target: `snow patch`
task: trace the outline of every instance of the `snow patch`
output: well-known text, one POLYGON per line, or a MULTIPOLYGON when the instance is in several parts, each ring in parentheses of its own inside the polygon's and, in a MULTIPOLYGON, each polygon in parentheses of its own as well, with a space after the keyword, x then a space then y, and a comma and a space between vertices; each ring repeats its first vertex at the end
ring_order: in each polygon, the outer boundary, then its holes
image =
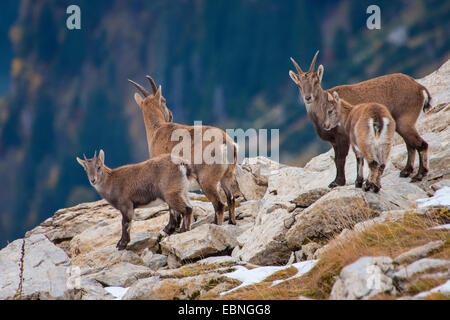
POLYGON ((130 287, 125 288, 121 287, 116 287, 112 286, 110 287, 105 287, 104 289, 109 293, 115 297, 114 301, 115 300, 121 300, 124 295, 125 295, 129 288, 130 287))
POLYGON ((446 186, 436 191, 434 195, 432 197, 423 199, 418 199, 415 201, 418 205, 419 209, 420 207, 431 206, 437 206, 441 205, 446 206, 450 206, 450 187, 446 186))
POLYGON ((240 285, 230 290, 220 293, 220 295, 224 295, 229 293, 240 288, 253 284, 258 283, 262 281, 276 272, 290 268, 292 266, 298 270, 296 274, 288 279, 274 281, 271 285, 275 285, 283 281, 284 281, 299 277, 311 270, 318 261, 319 260, 311 260, 307 261, 304 261, 284 266, 267 266, 259 267, 252 269, 248 269, 243 266, 235 266, 236 270, 230 273, 223 274, 230 278, 236 279, 242 282, 240 285))
POLYGON ((444 224, 446 225, 441 225, 430 228, 433 229, 439 229, 437 230, 442 229, 450 229, 450 224, 444 224))

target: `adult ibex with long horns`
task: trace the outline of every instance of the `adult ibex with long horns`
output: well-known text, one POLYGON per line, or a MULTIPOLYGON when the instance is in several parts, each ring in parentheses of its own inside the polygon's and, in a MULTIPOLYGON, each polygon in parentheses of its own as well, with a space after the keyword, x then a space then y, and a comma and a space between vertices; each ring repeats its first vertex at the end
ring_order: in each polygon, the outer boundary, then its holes
MULTIPOLYGON (((144 87, 133 81, 129 80, 141 93, 143 98, 139 93, 135 93, 134 98, 142 112, 146 130, 149 154, 150 158, 167 153, 182 157, 191 164, 193 173, 197 178, 198 185, 208 199, 212 202, 215 212, 215 223, 221 225, 223 221, 223 214, 225 206, 222 202, 218 189, 219 183, 226 196, 229 212, 229 224, 236 224, 235 211, 235 200, 233 192, 233 185, 235 178, 235 169, 237 162, 237 146, 232 139, 223 130, 210 126, 188 126, 172 122, 172 115, 161 92, 161 86, 157 89, 152 77, 147 76, 152 87, 153 93, 148 92, 144 87), (188 154, 179 154, 178 146, 182 143, 188 140, 188 154), (205 151, 210 159, 204 159, 205 151)), ((174 232, 176 221, 180 220, 171 213, 171 226, 164 230, 168 233, 174 232)), ((191 186, 191 190, 197 189, 191 186)))
POLYGON ((340 97, 352 105, 373 102, 385 105, 388 109, 396 123, 396 130, 406 143, 408 155, 406 166, 400 171, 400 177, 407 177, 412 174, 416 149, 419 154, 420 161, 418 173, 412 178, 410 182, 421 181, 428 172, 428 145, 421 137, 415 128, 415 124, 422 110, 426 111, 430 106, 431 96, 426 88, 407 75, 398 73, 381 76, 355 84, 338 86, 324 91, 321 86, 324 68, 321 64, 315 72, 315 65, 319 51, 317 51, 307 72, 303 72, 299 65, 291 58, 297 72, 289 71, 289 75, 299 89, 306 107, 307 113, 312 122, 319 137, 323 140, 330 142, 335 152, 335 163, 337 170, 336 178, 328 187, 333 187, 345 185, 345 163, 350 144, 348 135, 342 127, 338 126, 328 131, 324 130, 322 126, 325 118, 325 107, 329 93, 337 92, 340 97))

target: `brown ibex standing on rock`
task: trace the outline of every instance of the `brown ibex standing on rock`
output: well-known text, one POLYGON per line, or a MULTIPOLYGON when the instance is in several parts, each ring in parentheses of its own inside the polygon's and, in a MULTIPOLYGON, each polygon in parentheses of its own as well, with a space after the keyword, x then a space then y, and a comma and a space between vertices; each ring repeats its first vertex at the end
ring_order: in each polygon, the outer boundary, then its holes
MULTIPOLYGON (((108 168, 104 163, 104 153, 101 149, 99 155, 92 158, 83 160, 77 157, 77 161, 85 170, 90 183, 102 197, 122 214, 122 235, 120 241, 116 244, 119 250, 125 249, 130 240, 130 230, 135 208, 156 206, 165 201, 171 210, 177 213, 177 217, 183 216, 183 223, 181 232, 190 230, 192 215, 192 207, 189 202, 188 191, 190 181, 195 179, 191 166, 182 159, 164 155, 136 164, 122 166, 114 169, 108 168)), ((165 230, 171 227, 167 225, 165 230)))
MULTIPOLYGON (((175 152, 177 156, 181 156, 192 165, 193 172, 197 177, 198 185, 208 199, 212 202, 215 212, 215 223, 221 225, 223 221, 224 204, 222 202, 218 188, 219 182, 226 196, 229 212, 229 224, 236 224, 235 213, 235 200, 232 187, 235 179, 235 169, 237 162, 237 146, 232 139, 223 130, 209 126, 188 126, 171 122, 171 114, 166 105, 161 93, 161 86, 157 89, 151 77, 147 76, 152 86, 153 94, 140 85, 133 81, 129 80, 144 96, 136 93, 134 97, 143 114, 147 137, 149 153, 150 158, 162 154, 175 152), (184 132, 188 135, 182 139, 189 139, 189 154, 179 155, 175 150, 180 143, 178 133, 184 132), (213 145, 219 145, 219 151, 214 147, 213 155, 223 160, 218 162, 207 162, 203 157, 204 150, 211 150, 213 145), (199 132, 200 138, 195 137, 199 132), (194 160, 200 157, 200 161, 194 160), (195 154, 199 152, 203 154, 195 154)), ((173 223, 178 220, 171 214, 169 223, 173 223)), ((167 233, 173 232, 175 225, 173 225, 167 233)))
POLYGON ((328 93, 328 101, 324 109, 325 113, 325 120, 322 125, 324 130, 328 131, 340 125, 348 136, 357 160, 357 176, 354 187, 361 188, 364 180, 363 175, 364 160, 367 160, 370 170, 370 174, 364 185, 364 191, 372 190, 376 193, 381 189, 381 178, 391 149, 395 128, 395 122, 387 108, 383 105, 376 103, 365 103, 354 106, 339 98, 338 92, 333 92, 333 97, 328 93))
POLYGON ((309 116, 313 123, 316 131, 320 138, 331 143, 335 153, 335 163, 337 170, 336 178, 328 187, 334 187, 345 184, 345 162, 349 149, 349 138, 342 126, 338 126, 329 131, 324 130, 322 126, 326 115, 324 109, 328 98, 328 94, 336 91, 341 98, 353 105, 371 102, 382 104, 387 107, 396 123, 396 130, 406 143, 408 155, 406 166, 400 171, 400 177, 407 177, 412 174, 416 149, 419 154, 420 161, 418 173, 412 178, 410 182, 421 181, 428 172, 428 145, 420 136, 415 128, 415 124, 422 110, 427 110, 430 106, 431 96, 426 88, 407 75, 397 73, 378 77, 352 85, 341 85, 324 91, 321 86, 324 69, 321 64, 318 68, 316 73, 314 70, 318 52, 314 56, 309 71, 303 72, 297 63, 291 58, 297 72, 290 71, 289 75, 299 88, 309 116))

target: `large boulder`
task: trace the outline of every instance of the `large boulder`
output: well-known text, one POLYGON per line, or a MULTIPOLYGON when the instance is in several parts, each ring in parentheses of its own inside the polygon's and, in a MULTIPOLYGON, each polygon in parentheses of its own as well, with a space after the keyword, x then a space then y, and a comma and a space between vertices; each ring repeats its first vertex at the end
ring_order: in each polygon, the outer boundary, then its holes
POLYGON ((246 200, 258 200, 262 198, 266 192, 268 183, 268 177, 278 171, 279 168, 285 166, 261 156, 258 157, 246 158, 236 168, 236 180, 240 191, 246 200))
MULTIPOLYGON (((85 249, 90 247, 89 242, 93 240, 91 248, 117 243, 120 237, 121 219, 121 213, 103 200, 94 202, 84 203, 73 207, 57 210, 54 215, 46 220, 35 228, 27 232, 25 238, 38 234, 44 234, 48 239, 56 244, 72 256, 75 250, 74 245, 71 241, 76 237, 80 236, 74 242, 80 242, 81 247, 85 246, 85 249), (107 234, 102 234, 103 231, 107 231, 107 234), (83 236, 79 235, 87 231, 83 236)), ((138 209, 135 210, 135 220, 132 224, 132 228, 131 232, 143 232, 160 231, 168 221, 168 213, 166 203, 157 207, 138 209)), ((83 247, 79 250, 83 251, 83 247)))
MULTIPOLYGON (((70 242, 69 251, 72 258, 80 261, 84 259, 83 256, 86 256, 86 259, 90 259, 95 251, 101 250, 101 248, 109 248, 116 245, 121 236, 121 218, 117 217, 115 219, 104 221, 90 227, 73 237, 70 242)), ((131 225, 131 239, 128 249, 138 252, 142 251, 145 247, 155 251, 158 249, 157 245, 158 235, 157 231, 160 231, 167 224, 169 216, 166 213, 157 217, 148 220, 140 221, 133 221, 131 225)))
POLYGON ((69 258, 63 250, 57 247, 43 235, 34 235, 28 238, 16 240, 0 251, 0 299, 71 299, 75 297, 76 289, 70 285, 71 265, 69 258))
POLYGON ((394 203, 396 197, 381 189, 380 194, 369 193, 353 187, 340 187, 328 193, 295 217, 295 222, 286 234, 287 245, 293 250, 297 250, 306 242, 327 240, 340 232, 346 228, 352 228, 356 223, 373 218, 378 215, 383 211, 399 208, 394 203))
POLYGON ((260 265, 285 264, 290 255, 290 251, 286 244, 285 238, 285 234, 289 226, 285 224, 289 222, 292 215, 286 209, 280 208, 268 214, 260 214, 253 227, 243 233, 237 240, 239 244, 232 253, 232 256, 251 263, 260 265))
POLYGON ((97 273, 87 276, 88 279, 94 279, 98 282, 106 286, 124 287, 128 287, 139 279, 149 277, 154 274, 153 270, 147 267, 124 262, 116 264, 109 268, 101 271, 97 273))
POLYGON ((238 226, 223 224, 225 225, 220 226, 212 224, 204 224, 190 231, 172 235, 165 238, 159 243, 164 254, 173 254, 181 261, 201 258, 232 250, 237 244, 236 238, 242 231, 238 226))
POLYGON ((394 292, 395 288, 393 284, 392 278, 386 275, 394 270, 391 257, 362 257, 355 262, 343 268, 338 279, 333 286, 330 297, 331 300, 346 300, 367 299, 377 294, 387 292, 394 292))

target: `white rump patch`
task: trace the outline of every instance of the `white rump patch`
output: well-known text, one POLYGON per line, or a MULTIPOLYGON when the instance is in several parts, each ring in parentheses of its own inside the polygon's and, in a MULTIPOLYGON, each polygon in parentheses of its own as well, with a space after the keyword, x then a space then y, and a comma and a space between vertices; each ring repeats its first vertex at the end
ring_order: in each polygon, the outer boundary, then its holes
POLYGON ((375 123, 373 118, 368 119, 369 131, 369 138, 368 145, 371 146, 371 150, 374 160, 380 164, 385 164, 384 153, 385 155, 385 150, 388 140, 388 127, 390 124, 390 120, 385 117, 382 118, 383 126, 379 135, 377 139, 375 131, 373 124, 375 123))

